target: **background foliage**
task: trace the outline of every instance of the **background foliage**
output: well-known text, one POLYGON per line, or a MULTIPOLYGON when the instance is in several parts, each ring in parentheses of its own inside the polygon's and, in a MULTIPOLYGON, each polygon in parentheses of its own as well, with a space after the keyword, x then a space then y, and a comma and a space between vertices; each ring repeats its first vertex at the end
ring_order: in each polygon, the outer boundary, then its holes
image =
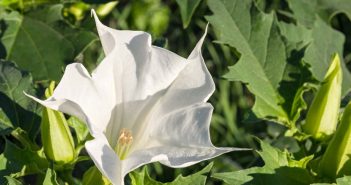
POLYGON ((186 58, 210 22, 209 32, 203 48, 203 54, 207 65, 216 83, 216 90, 210 101, 215 106, 211 127, 211 139, 216 146, 231 146, 257 149, 258 152, 253 151, 230 153, 209 161, 184 169, 171 169, 156 163, 131 173, 127 181, 131 184, 188 184, 287 184, 335 183, 339 185, 350 184, 351 176, 335 179, 320 175, 315 164, 323 154, 327 144, 308 138, 300 129, 315 91, 326 72, 330 63, 332 54, 337 52, 343 59, 343 108, 348 101, 351 84, 351 76, 349 70, 351 66, 351 2, 347 0, 244 0, 121 0, 117 2, 90 0, 81 1, 45 0, 1 0, 0 5, 0 179, 0 184, 88 184, 102 179, 89 178, 98 172, 82 147, 89 136, 84 124, 75 118, 68 118, 80 156, 73 164, 58 168, 44 156, 39 134, 41 107, 23 95, 23 91, 41 98, 50 80, 59 81, 67 64, 80 61, 90 71, 94 69, 103 57, 102 49, 98 39, 94 22, 90 15, 90 8, 96 9, 103 22, 111 27, 121 29, 143 30, 152 33, 154 44, 168 49, 186 58))

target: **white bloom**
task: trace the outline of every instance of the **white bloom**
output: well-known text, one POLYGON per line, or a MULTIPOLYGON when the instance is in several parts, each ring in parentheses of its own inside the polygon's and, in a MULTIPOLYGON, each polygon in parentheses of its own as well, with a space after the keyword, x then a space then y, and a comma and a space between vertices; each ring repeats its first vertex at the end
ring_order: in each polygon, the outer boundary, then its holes
POLYGON ((201 48, 205 35, 200 40, 188 58, 183 58, 167 50, 151 45, 151 38, 149 34, 141 31, 122 31, 109 28, 101 23, 93 11, 99 35, 106 57, 90 76, 82 64, 74 63, 67 66, 62 79, 51 97, 44 101, 31 97, 43 105, 78 117, 86 122, 94 139, 85 143, 86 149, 101 172, 115 185, 124 185, 124 177, 131 171, 145 164, 158 161, 165 165, 172 167, 185 167, 230 151, 240 150, 236 148, 215 148, 211 142, 209 132, 209 126, 213 107, 206 102, 215 89, 214 83, 206 67, 201 54, 201 48))

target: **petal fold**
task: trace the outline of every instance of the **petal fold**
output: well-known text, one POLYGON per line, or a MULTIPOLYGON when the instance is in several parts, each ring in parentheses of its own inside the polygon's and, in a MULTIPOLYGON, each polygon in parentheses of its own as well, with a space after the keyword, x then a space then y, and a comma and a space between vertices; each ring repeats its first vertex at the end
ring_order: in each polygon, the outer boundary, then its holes
POLYGON ((85 143, 85 146, 87 151, 94 162, 97 168, 101 171, 103 175, 109 179, 114 185, 124 185, 124 178, 125 174, 123 174, 122 169, 122 162, 121 162, 116 154, 110 146, 106 138, 102 135, 96 137, 94 137, 96 138, 85 143))
POLYGON ((60 82, 54 91, 53 95, 44 101, 38 99, 32 96, 28 96, 34 100, 43 105, 52 109, 60 111, 68 114, 76 116, 81 119, 85 121, 90 129, 92 135, 103 131, 105 126, 104 123, 108 122, 110 115, 110 111, 106 108, 105 104, 102 100, 101 96, 95 86, 93 81, 91 79, 89 74, 82 64, 74 63, 67 66, 63 76, 60 82))

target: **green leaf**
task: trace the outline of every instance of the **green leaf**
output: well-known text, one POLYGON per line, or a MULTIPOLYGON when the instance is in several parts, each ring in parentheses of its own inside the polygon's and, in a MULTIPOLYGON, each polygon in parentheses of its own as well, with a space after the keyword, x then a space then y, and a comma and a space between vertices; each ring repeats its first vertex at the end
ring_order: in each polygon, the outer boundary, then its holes
POLYGON ((207 179, 206 174, 209 173, 212 168, 213 164, 214 163, 211 163, 208 165, 200 171, 191 175, 184 177, 180 175, 173 181, 168 183, 163 183, 153 180, 149 175, 146 167, 145 167, 139 172, 134 171, 129 174, 130 177, 132 181, 132 185, 205 185, 207 179))
POLYGON ((68 125, 73 128, 74 128, 76 134, 77 144, 78 145, 84 145, 85 142, 89 134, 89 131, 85 123, 80 120, 76 117, 73 116, 68 119, 68 125))
POLYGON ((294 12, 295 18, 301 23, 308 26, 312 26, 316 18, 316 11, 315 13, 316 8, 317 0, 311 0, 307 1, 301 0, 296 0, 292 1, 287 1, 291 10, 294 12))
POLYGON ((45 185, 59 185, 59 184, 56 179, 57 177, 56 178, 56 173, 53 169, 49 168, 48 167, 43 183, 45 185))
POLYGON ((49 6, 45 6, 39 7, 34 11, 30 11, 27 15, 33 19, 35 19, 45 23, 49 25, 53 24, 58 21, 64 20, 64 18, 62 15, 62 13, 64 5, 62 4, 56 4, 49 6))
POLYGON ((31 12, 27 15, 31 18, 45 23, 64 36, 64 38, 72 44, 74 48, 74 57, 78 56, 81 53, 94 42, 99 40, 96 34, 90 31, 85 30, 81 28, 77 28, 73 26, 64 18, 62 14, 64 6, 61 4, 55 4, 57 5, 46 6, 40 9, 31 12))
POLYGON ((37 104, 25 96, 23 92, 26 92, 30 94, 35 94, 32 82, 32 77, 30 74, 20 71, 13 63, 4 61, 0 61, 0 133, 6 129, 20 127, 27 132, 29 136, 33 139, 36 135, 38 131, 39 126, 40 118, 35 112, 37 111, 37 104))
POLYGON ((346 176, 344 177, 343 177, 336 179, 337 185, 350 185, 351 183, 351 176, 346 176))
POLYGON ((268 167, 272 169, 282 166, 288 166, 288 163, 287 154, 277 149, 272 147, 272 146, 265 142, 261 141, 261 143, 260 143, 262 151, 258 151, 258 152, 262 158, 266 165, 266 167, 268 167))
MULTIPOLYGON (((206 18, 214 26, 218 39, 218 43, 228 45, 236 50, 233 52, 238 56, 239 60, 235 65, 229 67, 229 72, 224 76, 230 80, 241 81, 247 84, 248 89, 255 95, 255 103, 253 107, 253 111, 258 118, 273 120, 286 126, 296 131, 295 123, 300 117, 300 112, 308 107, 303 98, 303 94, 312 88, 308 84, 317 80, 322 81, 330 63, 332 55, 336 52, 342 55, 344 36, 340 33, 334 30, 315 15, 315 19, 309 20, 300 20, 295 24, 289 24, 278 20, 273 13, 269 14, 264 13, 259 10, 252 1, 224 0, 209 0, 208 5, 214 14, 206 18), (311 27, 307 27, 303 21, 312 22, 311 27)), ((342 63, 343 73, 343 85, 342 94, 345 95, 351 89, 351 76, 344 63, 342 63)))
POLYGON ((299 161, 293 159, 288 152, 283 152, 271 146, 267 143, 260 141, 261 146, 262 150, 259 153, 263 160, 265 164, 263 167, 255 167, 243 170, 233 172, 219 173, 213 174, 212 177, 222 180, 226 183, 231 184, 241 185, 248 184, 259 184, 266 185, 275 184, 278 182, 284 182, 284 185, 307 185, 313 182, 313 178, 306 169, 306 164, 313 158, 311 157, 304 158, 299 161))
POLYGON ((65 64, 72 61, 74 57, 74 46, 61 34, 43 22, 33 19, 29 17, 23 16, 16 12, 5 15, 2 19, 7 26, 1 38, 1 41, 5 48, 6 52, 1 54, 1 58, 14 61, 19 67, 32 73, 35 80, 51 79, 55 80, 59 80, 62 74, 62 69, 65 64))
POLYGON ((250 91, 254 94, 256 99, 253 110, 257 117, 277 120, 281 123, 285 123, 289 122, 288 115, 281 105, 283 100, 277 91, 279 84, 283 77, 287 57, 285 46, 280 36, 276 18, 273 14, 266 14, 258 10, 255 6, 252 1, 228 0, 211 0, 207 3, 214 14, 206 18, 215 27, 219 38, 219 43, 228 45, 236 49, 240 58, 238 62, 233 66, 229 67, 229 72, 224 76, 230 80, 242 81, 247 84, 250 91))
POLYGON ((297 20, 307 25, 313 25, 317 13, 324 20, 328 22, 330 22, 332 18, 336 15, 340 13, 344 13, 349 17, 347 18, 351 19, 351 4, 349 0, 332 0, 334 1, 326 0, 311 0, 307 1, 303 0, 296 0, 292 1, 287 1, 297 20))
MULTIPOLYGON (((351 3, 347 0, 335 0, 337 1, 319 0, 304 1, 302 0, 296 0, 292 1, 288 1, 288 3, 293 12, 293 16, 298 22, 300 24, 307 26, 311 32, 310 44, 307 46, 303 60, 310 65, 310 69, 313 75, 317 80, 322 81, 329 66, 332 57, 334 53, 338 53, 340 57, 343 56, 343 48, 345 40, 345 36, 341 33, 335 30, 329 25, 323 19, 328 21, 338 13, 343 12, 347 14, 351 19, 351 3)), ((343 75, 343 81, 342 96, 345 96, 351 89, 351 75, 343 61, 342 63, 343 75)), ((292 32, 296 32, 296 30, 292 32)))
POLYGON ((47 160, 45 158, 42 150, 33 151, 28 148, 20 148, 10 141, 6 140, 5 150, 0 156, 0 183, 3 179, 1 178, 9 174, 13 177, 19 177, 35 173, 42 173, 42 170, 47 168, 48 164, 47 160))
MULTIPOLYGON (((345 41, 344 35, 337 31, 333 29, 319 18, 318 17, 313 26, 312 31, 312 42, 307 46, 303 60, 310 65, 310 69, 314 77, 319 81, 323 81, 325 75, 329 67, 332 60, 333 55, 337 52, 339 56, 343 56, 343 45, 345 41)), ((351 75, 346 66, 344 62, 341 62, 343 72, 342 95, 343 97, 350 91, 351 87, 351 75)))
POLYGON ((24 185, 22 183, 14 178, 7 176, 5 176, 5 177, 7 181, 7 185, 24 185))
POLYGON ((78 56, 79 54, 83 52, 93 43, 99 40, 97 36, 93 32, 81 30, 77 30, 73 29, 68 33, 64 33, 66 34, 64 35, 67 40, 70 40, 73 45, 75 49, 74 54, 74 56, 78 56))
POLYGON ((183 28, 187 28, 196 9, 199 5, 201 1, 202 0, 176 0, 177 3, 180 9, 180 12, 183 24, 183 28))
POLYGON ((94 166, 90 168, 84 173, 82 181, 82 185, 89 185, 93 184, 104 185, 111 185, 111 184, 101 173, 96 166, 94 166))

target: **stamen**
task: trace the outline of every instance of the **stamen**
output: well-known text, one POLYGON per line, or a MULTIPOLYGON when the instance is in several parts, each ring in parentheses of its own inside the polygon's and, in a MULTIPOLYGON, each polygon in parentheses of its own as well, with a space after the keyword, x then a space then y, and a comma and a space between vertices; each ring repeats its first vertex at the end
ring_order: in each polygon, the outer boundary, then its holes
POLYGON ((120 159, 121 160, 125 159, 129 151, 131 144, 132 146, 133 139, 131 131, 125 128, 121 129, 115 150, 120 159))

